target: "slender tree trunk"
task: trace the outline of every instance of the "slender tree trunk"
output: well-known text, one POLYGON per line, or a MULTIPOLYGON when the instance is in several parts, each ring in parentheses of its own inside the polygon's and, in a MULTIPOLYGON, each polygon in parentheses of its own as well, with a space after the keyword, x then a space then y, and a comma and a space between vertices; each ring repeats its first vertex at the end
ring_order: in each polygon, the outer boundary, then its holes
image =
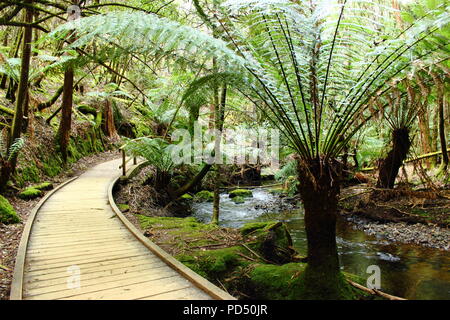
MULTIPOLYGON (((8 150, 17 138, 20 138, 23 124, 23 114, 25 105, 27 102, 27 97, 31 51, 32 31, 32 27, 24 27, 25 30, 23 40, 22 49, 21 70, 19 83, 14 117, 7 143, 7 148, 8 150)), ((17 160, 17 154, 9 162, 9 164, 2 166, 0 181, 0 190, 4 189, 10 177, 14 172, 17 160)), ((25 23, 31 24, 33 20, 33 13, 31 9, 27 8, 25 14, 25 23)), ((26 0, 25 4, 32 4, 32 0, 26 0)))
MULTIPOLYGON (((74 75, 74 71, 72 66, 68 66, 64 74, 63 94, 62 101, 62 111, 61 120, 59 128, 59 142, 60 150, 63 162, 66 163, 68 156, 68 147, 70 140, 70 135, 72 119, 73 97, 74 75)), ((72 21, 78 18, 77 14, 75 11, 69 13, 68 21, 72 21)), ((74 0, 71 4, 78 4, 78 0, 74 0)), ((74 39, 67 39, 70 43, 74 39)))
POLYGON ((219 220, 220 206, 220 191, 219 187, 220 173, 220 167, 217 165, 215 165, 215 181, 213 191, 213 210, 211 222, 213 224, 218 224, 219 220))
POLYGON ((442 160, 439 172, 440 173, 447 170, 449 159, 447 151, 446 135, 445 130, 444 105, 445 105, 444 90, 444 85, 442 80, 436 72, 431 73, 436 87, 437 99, 438 126, 439 135, 440 141, 440 145, 442 152, 442 160))
POLYGON ((394 186, 396 177, 397 177, 400 168, 406 158, 410 148, 411 142, 409 138, 409 130, 406 128, 402 128, 393 130, 393 148, 388 154, 386 158, 380 162, 379 170, 379 174, 377 183, 377 187, 382 188, 387 188, 392 189, 394 186))
MULTIPOLYGON (((218 161, 222 156, 220 148, 221 138, 221 133, 215 140, 215 157, 217 163, 215 165, 215 182, 213 192, 213 213, 211 223, 218 224, 219 220, 220 208, 220 167, 221 161, 218 161)), ((216 129, 220 132, 222 131, 223 127, 225 107, 226 104, 227 86, 225 83, 222 88, 220 103, 219 102, 218 91, 215 92, 217 95, 215 99, 214 118, 214 124, 216 129)))
POLYGON ((60 150, 63 162, 66 163, 68 156, 68 147, 70 140, 70 134, 72 118, 73 94, 73 80, 74 74, 73 70, 70 66, 64 73, 64 83, 62 103, 62 111, 61 120, 59 128, 59 142, 60 150))
MULTIPOLYGON (((422 145, 423 153, 431 153, 433 150, 432 143, 432 139, 430 131, 430 126, 429 124, 430 116, 428 112, 428 99, 430 92, 430 88, 424 84, 422 78, 418 75, 415 76, 416 81, 419 86, 421 94, 422 101, 420 105, 420 109, 418 113, 419 123, 422 145)), ((429 170, 433 160, 428 159, 426 163, 429 170)))
POLYGON ((341 170, 337 165, 324 162, 320 159, 315 159, 308 162, 299 161, 298 170, 300 185, 299 189, 304 208, 304 218, 308 247, 307 266, 302 275, 302 296, 306 299, 341 299, 346 298, 346 291, 347 285, 340 272, 337 246, 336 241, 336 230, 337 208, 340 185, 341 170))
POLYGON ((118 138, 118 136, 114 121, 114 112, 111 101, 108 99, 104 102, 103 115, 102 130, 106 136, 112 138, 118 138))

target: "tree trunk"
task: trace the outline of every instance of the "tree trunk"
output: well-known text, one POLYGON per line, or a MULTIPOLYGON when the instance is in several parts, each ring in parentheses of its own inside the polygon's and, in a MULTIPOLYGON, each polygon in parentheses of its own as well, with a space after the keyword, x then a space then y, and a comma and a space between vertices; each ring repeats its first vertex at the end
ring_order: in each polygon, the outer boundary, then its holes
POLYGON ((298 170, 300 185, 299 189, 304 207, 304 218, 308 247, 307 266, 302 275, 302 296, 306 299, 345 299, 348 286, 340 272, 338 254, 336 242, 336 227, 338 196, 340 191, 340 181, 341 171, 337 164, 326 163, 319 159, 315 159, 308 162, 299 161, 298 170))
POLYGON ((118 138, 118 136, 114 121, 114 111, 111 104, 110 100, 106 100, 104 106, 103 111, 103 115, 102 130, 107 137, 114 138, 118 138))
POLYGON ((394 186, 395 180, 398 174, 400 168, 406 158, 410 148, 411 142, 409 138, 409 130, 406 128, 401 128, 393 130, 393 148, 388 154, 386 158, 380 162, 379 170, 379 174, 377 184, 377 188, 387 188, 392 189, 394 186))
MULTIPOLYGON (((17 138, 20 138, 23 124, 23 117, 24 107, 27 102, 28 85, 30 64, 32 33, 32 27, 25 27, 22 48, 21 70, 14 117, 7 143, 7 151, 17 138)), ((4 189, 10 177, 14 172, 17 160, 17 154, 9 162, 6 166, 4 163, 1 170, 0 185, 0 190, 4 189)), ((25 23, 31 24, 33 20, 33 14, 31 9, 27 8, 25 15, 25 23)), ((25 4, 32 4, 32 0, 26 0, 25 4)))
POLYGON ((219 220, 220 202, 220 192, 219 188, 220 174, 219 170, 220 170, 219 166, 215 165, 216 172, 215 173, 215 182, 213 190, 213 210, 211 222, 213 224, 218 224, 219 220))
POLYGON ((442 159, 441 166, 439 169, 440 173, 447 170, 449 159, 447 151, 446 135, 445 130, 444 105, 445 105, 444 92, 444 85, 442 80, 439 74, 432 72, 431 74, 433 78, 436 88, 437 99, 438 127, 439 136, 440 140, 440 144, 442 152, 442 159))
POLYGON ((59 144, 63 162, 66 163, 68 156, 68 147, 70 139, 70 134, 72 117, 73 95, 73 79, 74 75, 73 70, 70 66, 64 73, 64 83, 62 103, 62 113, 60 125, 59 130, 59 144))

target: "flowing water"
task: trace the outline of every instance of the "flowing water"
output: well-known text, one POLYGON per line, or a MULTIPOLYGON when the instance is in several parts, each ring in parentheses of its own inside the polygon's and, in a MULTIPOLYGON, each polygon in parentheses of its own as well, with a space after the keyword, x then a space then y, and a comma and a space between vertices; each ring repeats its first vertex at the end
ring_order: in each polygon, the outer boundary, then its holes
MULTIPOLYGON (((361 231, 354 229, 351 224, 341 219, 337 226, 337 240, 341 266, 342 270, 367 278, 373 273, 367 273, 367 268, 372 265, 379 266, 381 273, 381 290, 388 293, 410 299, 450 299, 450 254, 446 251, 407 244, 393 243, 368 235, 361 231)), ((306 236, 304 229, 303 213, 302 209, 292 209, 268 213, 263 207, 281 200, 264 189, 253 189, 253 198, 249 198, 245 203, 236 204, 225 194, 221 194, 220 215, 220 226, 237 228, 249 222, 276 220, 286 222, 290 230, 293 239, 294 245, 299 252, 306 254, 306 236)), ((211 217, 212 203, 194 203, 193 208, 194 214, 200 221, 209 222, 211 217)))

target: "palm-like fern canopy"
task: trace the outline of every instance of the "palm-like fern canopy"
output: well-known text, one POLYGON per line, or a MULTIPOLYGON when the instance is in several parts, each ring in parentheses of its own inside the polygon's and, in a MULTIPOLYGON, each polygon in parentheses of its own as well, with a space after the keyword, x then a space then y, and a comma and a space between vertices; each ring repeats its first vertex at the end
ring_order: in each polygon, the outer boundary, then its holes
POLYGON ((102 50, 108 50, 108 55, 97 50, 96 54, 103 56, 136 53, 167 53, 178 59, 200 64, 215 58, 221 70, 239 73, 247 85, 237 89, 258 106, 284 134, 302 158, 306 160, 321 157, 328 159, 336 157, 362 124, 361 119, 370 117, 370 112, 364 113, 371 99, 390 89, 390 80, 405 78, 417 62, 431 64, 436 55, 448 56, 449 46, 448 38, 450 17, 448 7, 443 6, 432 8, 400 31, 393 32, 391 15, 400 14, 390 7, 373 1, 350 0, 342 1, 232 0, 224 2, 215 17, 223 39, 216 39, 206 33, 178 23, 149 14, 134 12, 123 12, 86 18, 62 26, 52 33, 52 37, 64 37, 75 29, 78 39, 70 47, 75 48, 101 41, 112 46, 102 46, 102 50))

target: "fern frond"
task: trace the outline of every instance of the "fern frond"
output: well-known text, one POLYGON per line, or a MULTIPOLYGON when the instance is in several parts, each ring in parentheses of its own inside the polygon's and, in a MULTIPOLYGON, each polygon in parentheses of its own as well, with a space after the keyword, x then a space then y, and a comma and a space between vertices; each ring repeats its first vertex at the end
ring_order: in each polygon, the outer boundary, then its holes
POLYGON ((8 151, 8 156, 7 160, 10 161, 17 156, 20 151, 22 150, 25 145, 25 140, 22 138, 18 138, 14 140, 8 151))

